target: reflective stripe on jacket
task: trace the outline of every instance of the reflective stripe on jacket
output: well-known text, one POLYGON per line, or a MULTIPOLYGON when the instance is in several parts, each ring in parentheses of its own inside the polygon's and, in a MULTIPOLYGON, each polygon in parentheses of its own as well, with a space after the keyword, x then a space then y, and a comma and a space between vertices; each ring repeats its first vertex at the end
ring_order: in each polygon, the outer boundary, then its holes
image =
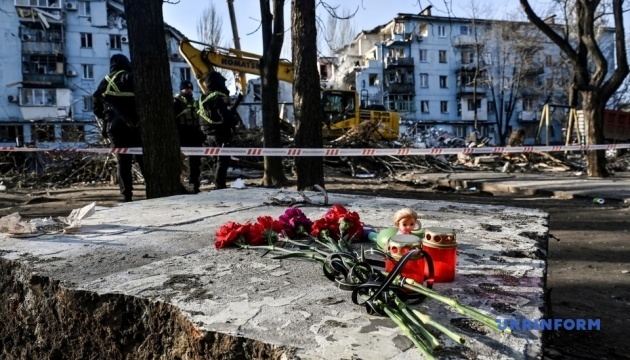
POLYGON ((115 82, 116 78, 121 74, 127 72, 124 70, 120 70, 111 77, 108 75, 104 77, 107 82, 107 87, 104 93, 103 92, 103 97, 108 96, 118 96, 122 97, 135 96, 134 92, 122 92, 118 87, 115 82))
POLYGON ((175 99, 181 103, 185 108, 177 114, 175 116, 179 123, 183 125, 198 125, 198 102, 191 98, 190 100, 181 94, 175 95, 175 99))
POLYGON ((204 98, 199 102, 199 108, 197 111, 198 115, 206 121, 211 124, 223 124, 223 119, 220 121, 213 121, 209 112, 205 108, 205 103, 209 101, 213 100, 221 96, 227 98, 227 96, 222 92, 218 91, 214 91, 204 98))

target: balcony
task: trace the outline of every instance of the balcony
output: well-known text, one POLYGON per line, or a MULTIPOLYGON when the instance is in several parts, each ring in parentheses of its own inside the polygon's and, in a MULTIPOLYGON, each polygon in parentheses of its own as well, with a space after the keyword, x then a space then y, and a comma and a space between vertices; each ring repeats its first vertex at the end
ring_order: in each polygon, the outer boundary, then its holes
POLYGON ((395 67, 413 67, 414 63, 414 59, 412 58, 398 57, 386 57, 385 60, 385 64, 386 68, 395 67))
POLYGON ((57 0, 14 0, 14 6, 19 7, 35 7, 48 9, 55 10, 61 10, 61 2, 57 0))
POLYGON ((55 55, 64 53, 63 43, 59 42, 22 41, 22 54, 53 54, 55 55))
POLYGON ((460 35, 455 37, 453 44, 456 47, 466 47, 479 45, 479 42, 471 35, 460 35))
POLYGON ((65 76, 62 74, 32 74, 25 73, 23 76, 23 83, 26 84, 40 85, 44 86, 63 87, 65 84, 65 76))
POLYGON ((478 62, 475 58, 470 61, 465 61, 459 60, 455 63, 458 69, 457 71, 473 71, 478 68, 481 69, 485 67, 486 65, 484 60, 480 58, 478 62))
POLYGON ((462 95, 470 95, 476 92, 477 95, 481 96, 485 96, 486 92, 486 88, 483 86, 478 85, 475 90, 475 86, 471 85, 459 85, 457 89, 457 95, 461 96, 462 95))
POLYGON ((522 65, 522 70, 523 76, 536 76, 541 75, 545 73, 545 69, 544 65, 540 64, 531 64, 527 65, 522 65))
POLYGON ((400 83, 391 83, 386 86, 386 87, 385 91, 389 93, 390 94, 407 94, 414 93, 414 84, 400 83))

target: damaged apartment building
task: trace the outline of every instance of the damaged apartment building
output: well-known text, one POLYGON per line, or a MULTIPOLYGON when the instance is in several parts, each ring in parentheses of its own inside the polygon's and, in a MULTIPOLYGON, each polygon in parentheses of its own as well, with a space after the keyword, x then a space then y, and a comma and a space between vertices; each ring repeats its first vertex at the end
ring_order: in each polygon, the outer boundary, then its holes
MULTIPOLYGON (((11 0, 0 2, 0 29, 3 40, 0 44, 0 54, 3 64, 0 70, 0 145, 29 144, 40 147, 81 146, 98 141, 100 132, 92 112, 92 95, 101 80, 109 71, 109 59, 113 54, 121 53, 129 56, 129 41, 122 0, 67 1, 63 0, 11 0)), ((176 92, 180 79, 191 79, 191 70, 178 53, 178 42, 183 35, 171 27, 166 26, 167 47, 170 63, 172 83, 176 92)))
MULTIPOLYGON (((430 7, 417 14, 399 13, 397 17, 385 24, 358 34, 353 42, 338 52, 336 61, 320 62, 320 74, 325 73, 326 84, 331 87, 346 89, 354 86, 359 93, 362 107, 380 106, 400 114, 402 125, 414 126, 420 130, 432 127, 439 128, 464 138, 476 128, 482 135, 497 138, 498 132, 507 128, 507 131, 523 128, 530 139, 534 137, 539 123, 542 106, 546 103, 566 104, 571 67, 559 48, 528 22, 487 20, 433 16, 430 7)), ((604 28, 599 32, 600 44, 604 44, 604 55, 611 64, 614 60, 614 28, 604 28)), ((567 117, 562 110, 554 112, 550 129, 551 137, 557 141, 562 140, 562 129, 567 117)), ((545 21, 553 24, 553 16, 545 21)))

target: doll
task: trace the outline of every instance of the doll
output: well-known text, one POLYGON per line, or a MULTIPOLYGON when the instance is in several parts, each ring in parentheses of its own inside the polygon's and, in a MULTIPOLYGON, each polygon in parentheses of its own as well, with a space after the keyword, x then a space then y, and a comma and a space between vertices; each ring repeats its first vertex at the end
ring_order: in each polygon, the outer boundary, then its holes
POLYGON ((399 210, 395 213, 393 218, 395 226, 399 228, 397 234, 411 234, 413 230, 421 227, 421 224, 418 218, 417 212, 409 208, 404 208, 399 210))

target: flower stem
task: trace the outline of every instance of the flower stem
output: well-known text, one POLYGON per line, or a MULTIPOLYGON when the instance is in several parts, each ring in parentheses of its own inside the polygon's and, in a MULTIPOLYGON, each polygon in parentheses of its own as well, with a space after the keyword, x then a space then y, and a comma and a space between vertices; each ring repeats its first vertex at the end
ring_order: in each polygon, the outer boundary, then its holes
POLYGON ((297 257, 306 258, 318 261, 318 262, 323 263, 325 259, 314 254, 308 254, 303 252, 290 250, 280 247, 273 245, 256 246, 246 245, 238 245, 243 249, 257 250, 278 251, 286 253, 285 255, 279 255, 274 257, 274 259, 292 258, 297 257))
POLYGON ((472 308, 462 304, 455 300, 439 294, 423 286, 416 285, 415 281, 406 278, 406 283, 402 285, 403 288, 417 292, 425 295, 450 306, 461 314, 468 316, 480 322, 496 331, 511 334, 511 330, 507 327, 504 331, 500 330, 495 320, 484 314, 472 308))
POLYGON ((397 306, 398 306, 402 313, 404 315, 416 326, 421 334, 425 337, 432 347, 433 349, 437 349, 441 347, 441 346, 437 339, 429 332, 426 329, 422 324, 420 319, 416 316, 414 312, 398 298, 396 297, 395 301, 397 306))
POLYGON ((417 310, 409 307, 401 300, 397 297, 395 300, 397 306, 401 308, 404 311, 412 311, 414 316, 422 322, 423 324, 431 326, 436 329, 440 331, 458 343, 465 344, 465 339, 458 334, 454 332, 435 321, 428 315, 424 314, 417 310))
POLYGON ((309 250, 317 253, 321 255, 326 256, 330 255, 330 254, 314 246, 312 246, 300 243, 291 239, 285 238, 280 238, 279 241, 293 245, 297 247, 302 250, 309 250))
POLYGON ((399 314, 397 314, 395 310, 380 300, 377 300, 376 303, 402 330, 405 335, 411 340, 421 353, 426 359, 435 359, 430 351, 422 341, 408 325, 407 325, 399 314))

